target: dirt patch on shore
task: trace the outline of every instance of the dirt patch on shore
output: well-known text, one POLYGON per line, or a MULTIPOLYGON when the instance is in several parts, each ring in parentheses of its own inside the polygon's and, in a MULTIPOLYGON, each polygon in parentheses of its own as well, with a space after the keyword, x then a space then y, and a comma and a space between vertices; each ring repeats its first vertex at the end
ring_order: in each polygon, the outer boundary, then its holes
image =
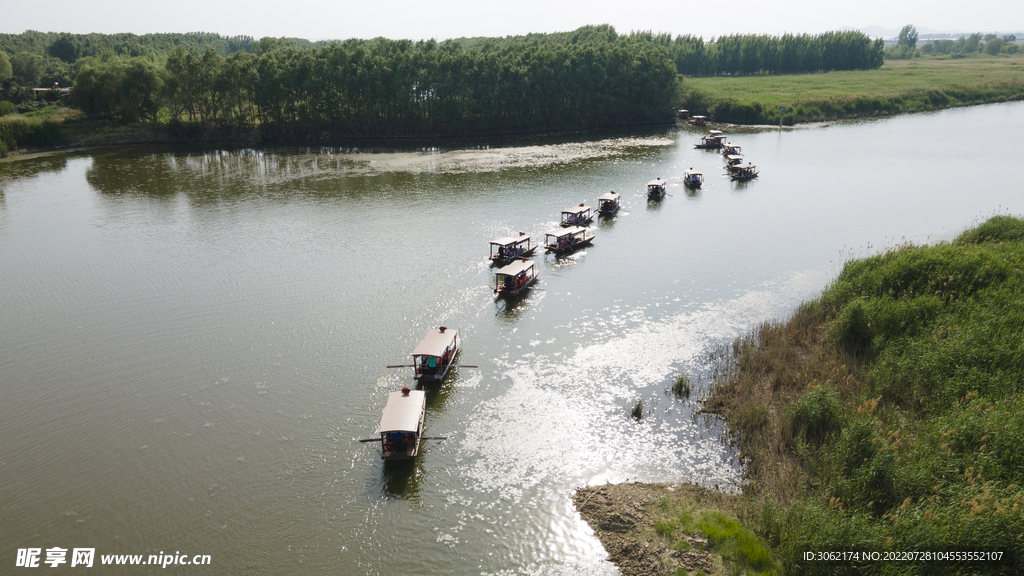
POLYGON ((616 565, 624 576, 648 576, 662 574, 677 574, 680 569, 691 575, 701 573, 712 575, 727 574, 720 556, 710 551, 707 539, 698 529, 690 533, 678 530, 668 535, 663 525, 672 521, 684 510, 696 516, 706 510, 717 510, 734 516, 738 496, 707 489, 690 484, 662 484, 622 483, 580 488, 573 496, 574 503, 581 516, 591 527, 609 555, 609 560, 616 565), (661 533, 654 527, 659 524, 662 528, 661 533))

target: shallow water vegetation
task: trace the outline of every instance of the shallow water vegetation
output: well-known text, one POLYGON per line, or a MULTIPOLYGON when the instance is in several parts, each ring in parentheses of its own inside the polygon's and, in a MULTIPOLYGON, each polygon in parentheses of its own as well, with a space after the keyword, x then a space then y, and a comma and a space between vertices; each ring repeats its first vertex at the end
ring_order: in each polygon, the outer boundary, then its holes
POLYGON ((635 420, 640 421, 643 417, 643 412, 644 408, 642 399, 638 399, 632 408, 630 414, 635 420))
POLYGON ((745 500, 760 511, 755 523, 762 537, 776 550, 784 572, 804 574, 933 573, 940 564, 919 562, 896 565, 873 562, 819 563, 802 561, 803 552, 818 550, 922 551, 981 550, 1005 552, 1001 562, 940 565, 944 571, 984 574, 1021 573, 1024 547, 1024 297, 1024 220, 1000 215, 960 235, 955 241, 927 247, 904 245, 874 257, 849 262, 820 298, 801 307, 788 323, 766 323, 739 344, 733 354, 734 369, 714 387, 705 408, 725 414, 749 463, 745 500), (763 416, 756 422, 749 415, 755 411, 763 416))
POLYGON ((684 398, 689 398, 691 393, 691 383, 688 375, 684 373, 679 375, 676 379, 672 387, 672 391, 677 397, 684 398))

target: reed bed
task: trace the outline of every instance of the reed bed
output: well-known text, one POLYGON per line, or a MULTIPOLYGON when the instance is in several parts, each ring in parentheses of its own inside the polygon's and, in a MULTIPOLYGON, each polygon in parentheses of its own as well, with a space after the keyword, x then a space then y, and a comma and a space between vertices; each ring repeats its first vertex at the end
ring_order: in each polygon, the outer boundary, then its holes
POLYGON ((932 246, 903 245, 878 256, 849 262, 820 298, 801 307, 788 322, 767 322, 729 348, 719 361, 705 409, 725 415, 748 464, 745 494, 749 520, 775 551, 785 573, 840 574, 1021 573, 1024 560, 1024 272, 1024 220, 998 215, 949 243, 932 246), (997 552, 1001 558, 982 562, 804 562, 805 551, 854 550, 873 552, 997 552))

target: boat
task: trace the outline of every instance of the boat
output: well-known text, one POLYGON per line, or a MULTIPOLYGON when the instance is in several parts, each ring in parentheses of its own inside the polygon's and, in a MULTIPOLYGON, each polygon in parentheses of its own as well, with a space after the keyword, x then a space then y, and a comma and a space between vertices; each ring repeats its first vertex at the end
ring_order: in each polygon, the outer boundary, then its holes
POLYGON ((694 145, 696 149, 719 149, 722 147, 722 143, 725 137, 722 135, 714 135, 710 134, 702 137, 700 143, 694 145))
POLYGON ((700 188, 704 180, 703 174, 699 171, 693 170, 691 166, 690 170, 684 171, 683 181, 685 185, 692 188, 700 188))
POLYGON ((538 272, 535 263, 526 258, 515 261, 496 271, 494 292, 500 296, 514 296, 525 290, 537 280, 538 272))
POLYGON ((685 109, 681 109, 677 111, 677 117, 684 120, 689 118, 689 111, 685 109))
POLYGON ((582 203, 577 206, 566 209, 561 212, 561 224, 563 227, 584 225, 593 219, 592 207, 586 206, 582 203))
POLYGON ((741 147, 738 145, 734 145, 730 143, 726 143, 722 145, 722 151, 723 155, 741 155, 741 147))
POLYGON ((573 226, 550 232, 545 234, 545 244, 548 251, 556 253, 564 253, 574 251, 588 244, 590 244, 595 236, 589 229, 577 226, 573 226))
POLYGON ((490 242, 490 258, 491 262, 501 265, 505 265, 519 258, 531 255, 535 250, 537 246, 532 245, 530 236, 521 231, 518 236, 512 236, 495 239, 490 242))
POLYGON ((665 196, 667 187, 667 183, 663 178, 658 178, 647 183, 647 189, 648 200, 658 200, 665 196))
POLYGON ((704 126, 707 120, 706 116, 700 115, 693 115, 691 121, 695 125, 700 126, 704 126))
POLYGON ((744 159, 742 155, 726 155, 726 166, 730 171, 737 166, 743 164, 744 159))
POLYGON ((731 177, 735 180, 746 181, 757 177, 759 173, 754 165, 750 163, 746 163, 732 167, 731 177))
POLYGON ((442 326, 438 328, 430 330, 424 338, 416 347, 412 353, 415 379, 427 382, 442 380, 454 362, 460 343, 457 330, 442 326))
POLYGON ((381 445, 381 458, 386 462, 404 461, 414 459, 418 452, 423 431, 426 401, 424 390, 411 390, 404 386, 401 391, 395 391, 390 393, 378 427, 381 445))
POLYGON ((599 214, 608 216, 617 212, 621 205, 621 195, 616 192, 612 191, 599 197, 598 202, 598 210, 599 214))

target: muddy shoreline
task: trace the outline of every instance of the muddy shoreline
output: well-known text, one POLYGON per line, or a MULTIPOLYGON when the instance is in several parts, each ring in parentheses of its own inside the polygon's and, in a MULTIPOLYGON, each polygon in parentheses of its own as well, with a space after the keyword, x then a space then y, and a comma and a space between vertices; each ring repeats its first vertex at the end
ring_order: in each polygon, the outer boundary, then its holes
POLYGON ((611 562, 617 566, 623 576, 649 576, 659 574, 677 574, 680 569, 690 574, 727 575, 721 556, 710 550, 708 541, 699 530, 682 535, 686 543, 683 547, 660 535, 655 525, 671 520, 678 511, 687 510, 696 513, 706 510, 718 510, 734 516, 739 496, 690 484, 652 484, 629 482, 579 488, 572 497, 577 510, 601 542, 611 562))

